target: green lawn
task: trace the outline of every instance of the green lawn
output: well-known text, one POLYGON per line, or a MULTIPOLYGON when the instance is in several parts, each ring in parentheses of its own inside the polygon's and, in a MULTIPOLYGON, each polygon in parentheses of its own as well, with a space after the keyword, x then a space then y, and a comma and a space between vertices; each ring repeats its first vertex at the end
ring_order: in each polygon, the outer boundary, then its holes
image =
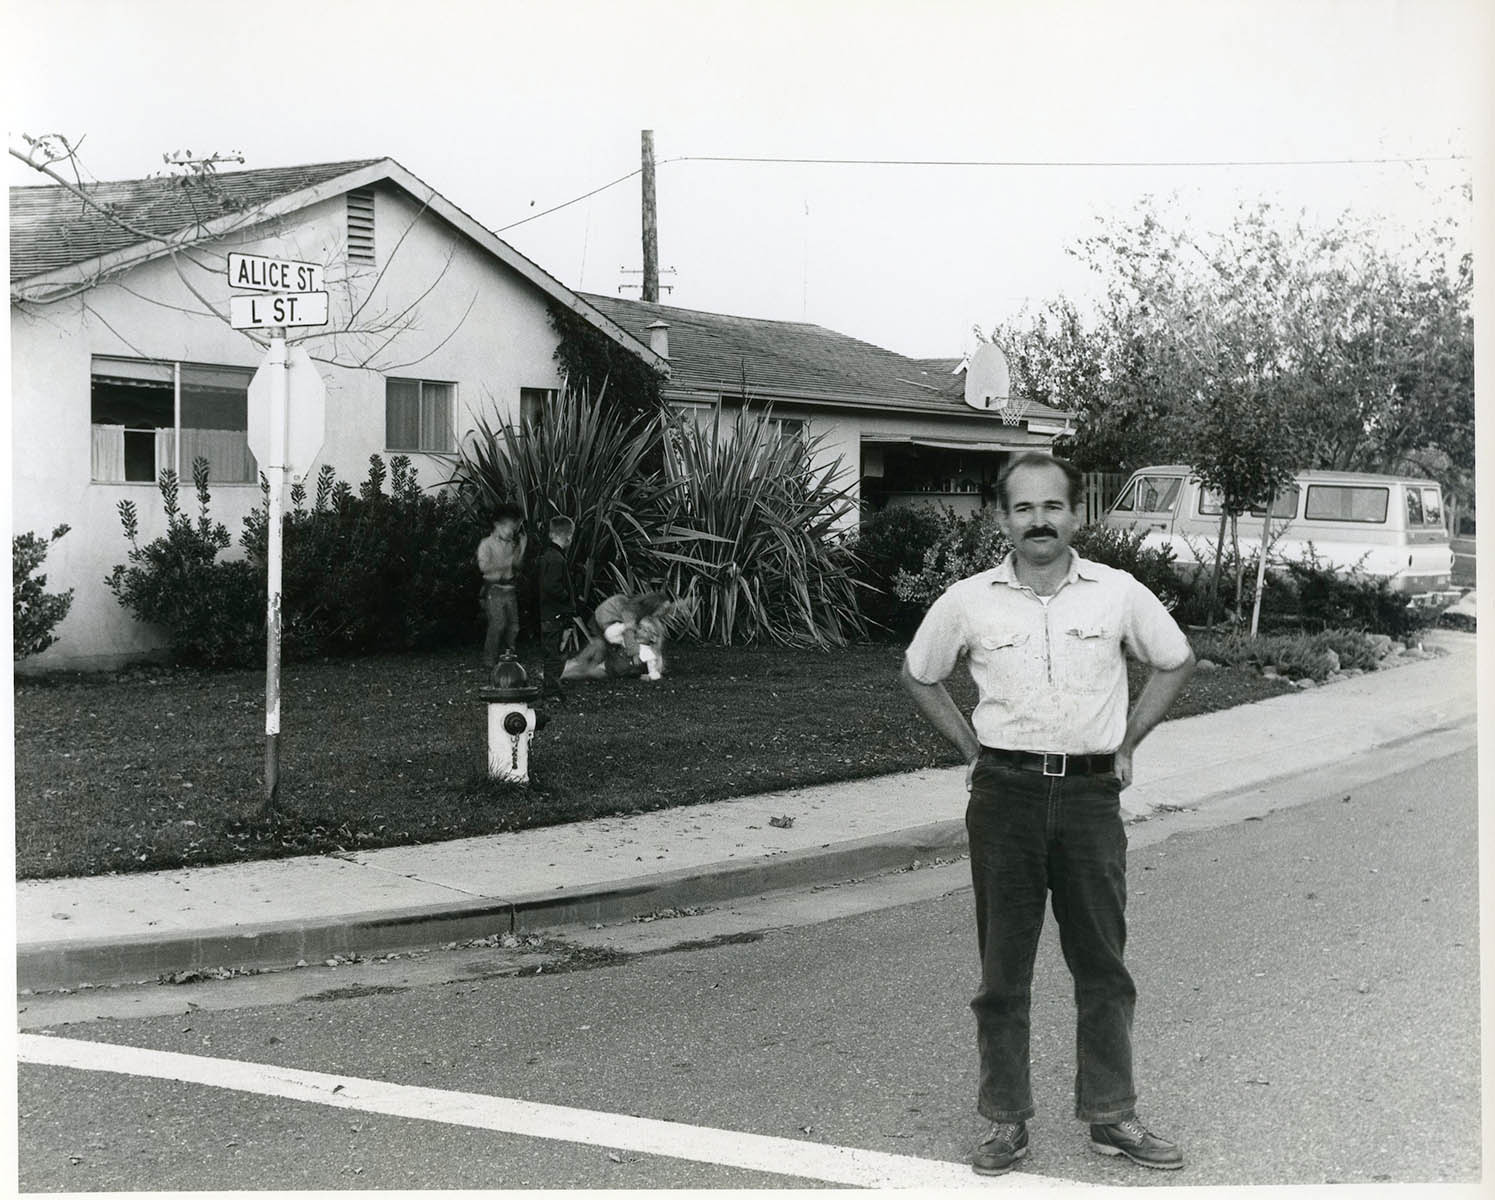
MULTIPOLYGON (((901 650, 892 646, 863 646, 834 651, 672 646, 669 674, 663 681, 572 684, 572 701, 532 743, 530 786, 500 785, 485 778, 486 711, 476 694, 483 677, 474 650, 295 665, 282 672, 281 811, 263 816, 264 678, 260 671, 208 673, 143 668, 114 675, 15 680, 16 858, 20 878, 101 874, 426 842, 654 809, 958 762, 957 756, 924 724, 896 682, 901 650)), ((1246 671, 1197 672, 1172 716, 1215 710, 1292 690, 1246 671)), ((963 676, 951 691, 968 712, 975 690, 963 676)))

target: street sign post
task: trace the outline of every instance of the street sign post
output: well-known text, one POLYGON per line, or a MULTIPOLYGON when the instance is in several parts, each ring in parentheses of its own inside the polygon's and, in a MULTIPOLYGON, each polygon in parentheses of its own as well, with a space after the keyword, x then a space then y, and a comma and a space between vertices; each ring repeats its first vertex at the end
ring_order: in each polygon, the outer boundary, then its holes
POLYGON ((269 328, 271 340, 264 360, 251 382, 248 394, 248 444, 266 476, 268 486, 267 547, 266 757, 264 786, 266 811, 274 811, 278 802, 278 746, 280 718, 280 647, 282 628, 282 517, 285 474, 293 465, 304 474, 322 446, 325 421, 325 388, 315 367, 303 349, 286 350, 286 327, 322 326, 329 322, 328 293, 323 290, 323 269, 316 264, 236 253, 229 255, 229 285, 260 294, 230 296, 230 324, 236 329, 269 328))
POLYGON ((268 414, 268 441, 265 470, 269 487, 267 522, 267 609, 265 801, 267 811, 274 811, 278 802, 278 747, 280 716, 280 668, 282 553, 282 494, 284 485, 287 399, 288 390, 286 345, 283 328, 273 334, 261 371, 267 372, 268 414))

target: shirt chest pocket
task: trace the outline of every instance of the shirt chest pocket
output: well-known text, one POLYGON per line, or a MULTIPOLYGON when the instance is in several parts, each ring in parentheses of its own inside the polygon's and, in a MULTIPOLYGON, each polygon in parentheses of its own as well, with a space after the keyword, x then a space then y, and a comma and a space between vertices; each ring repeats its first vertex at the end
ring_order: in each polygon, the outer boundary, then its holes
POLYGON ((1028 632, 981 636, 980 641, 987 685, 993 694, 992 698, 1000 700, 1042 672, 1041 647, 1037 652, 1040 658, 1035 662, 1035 646, 1028 632))
POLYGON ((1106 690, 1114 686, 1123 666, 1117 630, 1103 624, 1076 625, 1063 629, 1056 640, 1057 664, 1067 685, 1077 690, 1089 692, 1106 690))

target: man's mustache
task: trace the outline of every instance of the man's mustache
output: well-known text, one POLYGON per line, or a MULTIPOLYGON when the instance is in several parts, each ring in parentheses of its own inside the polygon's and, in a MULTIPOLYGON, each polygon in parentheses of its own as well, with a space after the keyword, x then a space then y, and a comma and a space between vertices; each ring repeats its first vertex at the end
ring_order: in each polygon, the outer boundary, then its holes
POLYGON ((1024 534, 1025 539, 1043 536, 1056 537, 1057 535, 1056 531, 1050 527, 1034 527, 1024 534))

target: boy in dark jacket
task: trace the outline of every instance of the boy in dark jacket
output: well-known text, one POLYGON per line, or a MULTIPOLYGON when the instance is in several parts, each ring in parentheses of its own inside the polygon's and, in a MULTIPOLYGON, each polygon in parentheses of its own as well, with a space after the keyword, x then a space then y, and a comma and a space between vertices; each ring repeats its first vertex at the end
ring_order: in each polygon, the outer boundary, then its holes
POLYGON ((549 541, 539 560, 539 613, 542 650, 542 698, 564 703, 565 697, 561 682, 565 659, 562 638, 576 611, 573 587, 566 553, 574 534, 574 523, 569 517, 558 515, 551 518, 548 528, 549 541))

